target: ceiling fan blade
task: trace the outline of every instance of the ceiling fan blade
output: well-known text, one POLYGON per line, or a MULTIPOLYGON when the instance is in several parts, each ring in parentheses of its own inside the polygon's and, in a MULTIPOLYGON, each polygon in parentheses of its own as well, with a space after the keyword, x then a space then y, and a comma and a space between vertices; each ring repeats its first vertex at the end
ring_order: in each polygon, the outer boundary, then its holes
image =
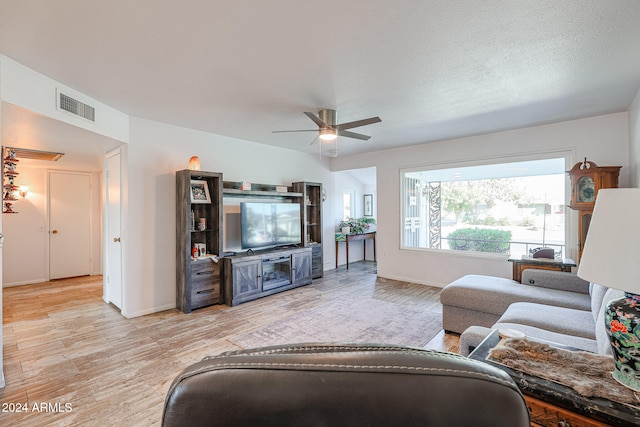
POLYGON ((318 117, 314 114, 309 112, 304 112, 304 114, 317 124, 320 128, 326 128, 330 126, 318 117))
POLYGON ((340 130, 337 132, 339 136, 341 136, 358 139, 363 140, 368 140, 372 137, 369 136, 353 132, 347 131, 340 131, 340 130))
POLYGON ((298 132, 318 132, 318 129, 314 129, 310 130, 280 130, 272 131, 272 133, 279 133, 298 132))
POLYGON ((340 131, 340 130, 344 130, 353 128, 363 126, 370 124, 381 122, 380 118, 376 116, 377 117, 373 117, 365 119, 349 122, 336 125, 335 128, 340 131))

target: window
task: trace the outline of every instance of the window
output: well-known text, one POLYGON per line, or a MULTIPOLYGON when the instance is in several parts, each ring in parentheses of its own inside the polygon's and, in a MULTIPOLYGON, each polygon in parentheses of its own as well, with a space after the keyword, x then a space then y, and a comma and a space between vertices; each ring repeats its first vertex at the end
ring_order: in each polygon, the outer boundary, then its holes
POLYGON ((353 197, 352 193, 348 192, 344 192, 343 195, 343 220, 345 221, 354 216, 353 213, 353 197))
POLYGON ((558 256, 564 256, 565 236, 565 158, 550 159, 433 170, 423 169, 406 170, 402 172, 402 248, 407 249, 437 249, 509 254, 513 256, 529 255, 532 249, 543 246, 553 248, 558 256))

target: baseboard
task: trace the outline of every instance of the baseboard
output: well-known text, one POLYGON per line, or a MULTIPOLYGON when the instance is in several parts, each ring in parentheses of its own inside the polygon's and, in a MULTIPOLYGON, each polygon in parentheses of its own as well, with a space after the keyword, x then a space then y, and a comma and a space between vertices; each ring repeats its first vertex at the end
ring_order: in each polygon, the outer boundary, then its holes
POLYGON ((3 283, 2 286, 4 288, 14 287, 27 285, 43 283, 49 281, 45 278, 40 278, 42 279, 36 279, 32 280, 24 281, 9 283, 3 283))
POLYGON ((123 309, 121 313, 124 317, 128 319, 147 315, 168 310, 177 308, 175 303, 170 303, 172 304, 167 304, 163 306, 160 306, 147 309, 133 312, 129 312, 123 309))
POLYGON ((437 283, 433 282, 420 280, 416 280, 415 277, 399 276, 382 273, 378 269, 378 277, 387 279, 400 281, 419 284, 434 287, 441 288, 445 288, 446 284, 437 283))

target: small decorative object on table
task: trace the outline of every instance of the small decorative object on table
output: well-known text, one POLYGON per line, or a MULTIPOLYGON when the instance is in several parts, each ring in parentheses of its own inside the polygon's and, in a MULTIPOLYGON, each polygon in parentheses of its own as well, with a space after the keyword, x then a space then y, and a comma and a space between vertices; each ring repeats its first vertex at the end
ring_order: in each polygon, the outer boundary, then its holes
POLYGON ((342 233, 345 234, 362 234, 368 231, 371 225, 375 225, 377 221, 373 218, 369 217, 363 217, 359 218, 349 218, 340 222, 339 226, 341 230, 345 227, 349 227, 350 230, 349 233, 342 233))
POLYGON ((622 189, 601 189, 598 193, 586 241, 577 275, 588 281, 624 291, 625 297, 609 302, 605 314, 605 321, 615 360, 614 378, 623 385, 640 392, 640 294, 640 228, 638 224, 637 213, 640 208, 640 188, 626 188, 622 189))

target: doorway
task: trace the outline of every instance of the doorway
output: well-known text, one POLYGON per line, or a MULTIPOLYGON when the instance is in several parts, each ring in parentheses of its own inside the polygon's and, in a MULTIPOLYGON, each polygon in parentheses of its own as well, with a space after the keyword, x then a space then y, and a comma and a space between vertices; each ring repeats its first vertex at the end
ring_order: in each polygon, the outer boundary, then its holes
POLYGON ((92 266, 91 245, 91 175, 87 173, 59 171, 49 171, 48 175, 49 247, 49 280, 71 277, 90 275, 92 266))
MULTIPOLYGON (((377 173, 375 167, 357 169, 334 172, 335 208, 334 217, 339 219, 334 226, 339 231, 339 222, 347 217, 357 218, 366 216, 377 219, 377 173), (365 211, 365 205, 368 201, 370 210, 365 211)), ((367 247, 366 252, 362 244, 352 245, 349 252, 349 262, 355 262, 365 260, 373 260, 373 239, 363 241, 367 247)), ((344 247, 337 255, 336 266, 346 265, 347 259, 346 251, 344 247)), ((372 225, 370 230, 375 232, 376 226, 372 225)), ((338 242, 337 245, 347 245, 343 242, 338 242)))

